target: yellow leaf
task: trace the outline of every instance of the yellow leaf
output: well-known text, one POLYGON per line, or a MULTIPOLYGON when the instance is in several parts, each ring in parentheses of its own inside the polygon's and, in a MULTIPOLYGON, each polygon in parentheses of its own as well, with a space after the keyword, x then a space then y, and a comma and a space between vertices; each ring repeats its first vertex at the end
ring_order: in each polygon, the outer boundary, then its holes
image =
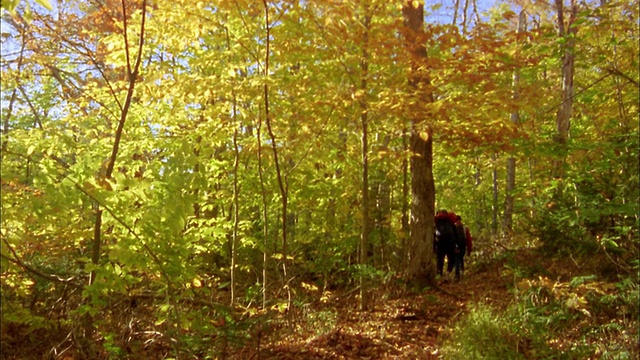
POLYGON ((315 291, 319 290, 318 289, 318 287, 316 285, 303 282, 302 285, 302 287, 308 290, 315 291))
POLYGON ((509 20, 515 18, 517 16, 515 12, 511 11, 507 11, 502 15, 505 20, 509 20))
POLYGON ((49 1, 50 0, 36 0, 36 2, 44 7, 48 10, 51 11, 52 9, 52 7, 49 1))

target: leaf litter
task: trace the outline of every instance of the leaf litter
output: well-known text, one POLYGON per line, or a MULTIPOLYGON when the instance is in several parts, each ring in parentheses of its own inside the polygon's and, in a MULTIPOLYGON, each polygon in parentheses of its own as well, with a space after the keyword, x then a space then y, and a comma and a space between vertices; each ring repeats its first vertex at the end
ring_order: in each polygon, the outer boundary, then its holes
POLYGON ((440 345, 450 336, 454 324, 467 310, 467 303, 482 302, 498 307, 506 307, 511 298, 507 293, 506 282, 497 271, 487 271, 479 273, 469 273, 460 282, 441 282, 437 288, 428 288, 423 291, 411 293, 398 288, 392 289, 376 289, 373 297, 372 311, 359 311, 356 295, 342 299, 331 306, 338 314, 336 323, 331 329, 320 334, 307 331, 294 332, 288 329, 283 329, 287 334, 272 333, 272 337, 260 351, 260 355, 254 354, 255 358, 268 359, 440 359, 440 345))

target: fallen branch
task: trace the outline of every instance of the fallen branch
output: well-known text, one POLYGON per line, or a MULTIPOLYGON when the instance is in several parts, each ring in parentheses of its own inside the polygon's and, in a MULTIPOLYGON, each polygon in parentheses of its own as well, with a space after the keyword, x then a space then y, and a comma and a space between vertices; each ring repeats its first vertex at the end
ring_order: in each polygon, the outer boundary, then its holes
POLYGON ((353 289, 348 291, 347 292, 336 297, 335 300, 337 302, 347 297, 353 293, 359 290, 360 288, 360 286, 358 286, 353 289))

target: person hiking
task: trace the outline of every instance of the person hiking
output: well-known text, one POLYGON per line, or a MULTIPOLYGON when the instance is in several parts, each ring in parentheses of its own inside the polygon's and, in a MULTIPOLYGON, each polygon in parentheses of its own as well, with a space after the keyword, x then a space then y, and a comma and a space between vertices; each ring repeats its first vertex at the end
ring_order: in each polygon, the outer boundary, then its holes
POLYGON ((457 239, 456 231, 453 220, 450 213, 445 210, 439 210, 435 216, 435 240, 434 245, 437 258, 437 272, 442 278, 444 275, 444 264, 445 256, 447 259, 447 273, 451 273, 455 265, 455 260, 456 256, 455 252, 457 239))
POLYGON ((456 270, 455 268, 456 278, 459 280, 461 276, 464 276, 464 260, 465 254, 470 254, 472 250, 472 238, 468 227, 463 224, 461 216, 456 215, 456 220, 455 224, 457 236, 456 264, 456 270))

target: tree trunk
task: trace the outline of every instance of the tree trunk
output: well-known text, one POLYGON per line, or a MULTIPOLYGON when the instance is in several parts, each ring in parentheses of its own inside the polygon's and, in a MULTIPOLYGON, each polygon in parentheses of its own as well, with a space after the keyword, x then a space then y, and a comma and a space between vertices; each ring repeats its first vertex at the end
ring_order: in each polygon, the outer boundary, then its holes
MULTIPOLYGON (((236 279, 237 258, 237 254, 239 227, 239 188, 238 179, 239 157, 238 135, 238 131, 236 126, 233 137, 234 152, 233 179, 233 228, 231 252, 230 286, 230 303, 232 307, 235 301, 236 279)), ((235 116, 235 102, 234 104, 234 118, 235 116)))
MULTIPOLYGON (((433 160, 432 130, 418 114, 417 107, 421 105, 415 100, 408 113, 413 114, 410 139, 410 147, 411 157, 410 161, 411 181, 411 234, 409 240, 409 252, 408 266, 406 274, 408 280, 419 285, 430 285, 434 283, 436 270, 433 251, 435 202, 435 189, 432 170, 433 160)), ((409 83, 416 94, 420 84, 429 84, 429 79, 420 75, 420 62, 426 58, 426 50, 420 35, 424 33, 423 4, 415 1, 405 1, 402 8, 406 30, 405 36, 407 45, 410 50, 409 55, 413 58, 409 83)), ((426 97, 428 102, 433 102, 433 95, 429 92, 426 97)))
POLYGON ((575 0, 571 0, 571 10, 567 25, 565 27, 564 12, 564 5, 563 0, 555 0, 557 14, 558 28, 558 33, 560 37, 564 39, 562 62, 562 84, 561 103, 556 116, 556 132, 555 141, 559 147, 559 158, 554 161, 554 177, 560 179, 564 177, 564 168, 567 149, 567 143, 572 113, 574 92, 574 73, 575 53, 574 55, 576 27, 572 26, 576 19, 578 9, 575 0))
MULTIPOLYGON (((269 89, 268 84, 266 81, 263 87, 264 92, 265 120, 268 133, 270 138, 272 151, 274 156, 274 163, 276 170, 276 175, 281 197, 282 213, 282 263, 284 287, 287 291, 288 303, 288 309, 290 309, 292 300, 290 286, 288 286, 287 261, 288 263, 287 246, 287 235, 288 237, 287 226, 288 211, 287 209, 288 201, 286 181, 280 167, 279 154, 277 147, 277 142, 272 128, 272 124, 269 111, 269 89)), ((270 32, 269 7, 267 0, 263 0, 265 15, 266 38, 265 43, 266 49, 265 53, 264 76, 268 78, 269 72, 270 32)))
POLYGON ((268 240, 269 236, 268 217, 268 202, 264 177, 263 171, 262 154, 262 145, 261 136, 262 124, 261 117, 259 117, 257 129, 257 146, 258 168, 259 179, 260 181, 262 205, 262 220, 263 224, 262 231, 264 240, 262 275, 262 305, 263 309, 266 309, 267 294, 268 286, 268 277, 267 277, 269 253, 268 240))
MULTIPOLYGON (((374 254, 373 266, 379 268, 378 264, 389 269, 394 268, 397 264, 391 263, 390 238, 391 229, 390 220, 392 213, 392 189, 387 177, 386 171, 382 168, 378 168, 374 175, 374 179, 375 199, 372 204, 375 208, 375 220, 374 231, 379 234, 379 245, 374 254)), ((390 135, 386 134, 382 140, 378 137, 377 142, 380 143, 379 150, 383 152, 388 152, 391 139, 390 135)))
POLYGON ((492 235, 497 235, 499 226, 498 221, 498 217, 499 201, 498 203, 499 195, 499 189, 498 174, 496 166, 497 156, 494 152, 491 157, 493 161, 492 169, 493 191, 492 190, 493 195, 492 210, 492 235))
MULTIPOLYGON (((514 193, 516 186, 516 160, 514 156, 510 156, 507 161, 507 174, 505 194, 505 200, 503 224, 503 230, 505 234, 509 235, 512 231, 513 212, 514 204, 514 193)), ((520 74, 518 69, 515 69, 513 76, 513 89, 512 96, 515 101, 520 97, 519 88, 519 84, 520 74)), ((526 30, 526 13, 523 9, 520 13, 517 32, 520 33, 526 30)), ((520 123, 520 116, 518 110, 514 110, 510 116, 510 120, 517 125, 520 123)))
MULTIPOLYGON (((10 121, 13 111, 13 107, 17 98, 18 88, 21 85, 16 85, 12 92, 11 98, 10 98, 7 111, 2 115, 3 121, 3 127, 2 132, 5 137, 2 142, 0 155, 4 160, 4 155, 8 148, 8 137, 10 125, 10 121)), ((22 70, 22 65, 24 58, 24 54, 27 41, 25 32, 23 28, 19 29, 21 33, 22 39, 21 47, 17 63, 17 71, 20 75, 22 70)))
MULTIPOLYGON (((99 182, 103 184, 107 184, 106 180, 111 180, 120 146, 119 145, 122 138, 125 123, 127 119, 130 106, 132 102, 136 82, 142 60, 144 40, 146 12, 146 0, 142 0, 142 14, 137 53, 137 57, 133 65, 129 55, 130 50, 127 35, 126 9, 124 1, 122 3, 123 19, 125 19, 123 25, 123 33, 127 65, 127 78, 129 82, 125 101, 121 109, 120 117, 114 138, 111 154, 106 163, 106 169, 100 169, 99 182)), ((94 226, 94 237, 92 243, 92 265, 97 266, 99 265, 102 249, 102 239, 101 235, 102 229, 102 209, 98 203, 96 206, 96 216, 94 226)), ((86 316, 83 320, 85 335, 84 341, 90 340, 93 336, 94 331, 93 318, 88 312, 86 316)), ((96 279, 96 271, 92 270, 89 277, 89 285, 92 285, 96 279)), ((90 353, 94 351, 93 347, 89 346, 86 350, 90 353)))
POLYGON ((486 219, 486 204, 484 191, 480 188, 481 182, 482 184, 481 169, 479 163, 481 161, 477 157, 475 161, 476 163, 475 167, 474 180, 474 200, 476 204, 475 216, 476 222, 476 231, 482 231, 487 228, 486 219))
MULTIPOLYGON (((402 206, 401 224, 401 251, 402 257, 400 270, 403 272, 407 269, 408 264, 407 260, 409 257, 408 246, 410 230, 409 217, 409 206, 408 202, 409 194, 409 162, 406 155, 403 156, 402 167, 403 180, 402 187, 402 198, 401 202, 402 206)), ((408 130, 406 127, 403 129, 402 142, 403 153, 407 154, 409 145, 408 136, 408 130)))
POLYGON ((364 25, 363 48, 360 63, 361 79, 360 84, 361 98, 359 99, 360 115, 362 130, 362 146, 361 150, 362 162, 362 227, 359 248, 359 263, 361 267, 360 283, 360 310, 368 310, 370 305, 369 287, 367 279, 366 269, 368 262, 370 242, 369 240, 370 226, 369 184, 368 137, 368 119, 367 84, 369 61, 368 47, 369 33, 371 22, 371 16, 366 8, 363 24, 364 25))

